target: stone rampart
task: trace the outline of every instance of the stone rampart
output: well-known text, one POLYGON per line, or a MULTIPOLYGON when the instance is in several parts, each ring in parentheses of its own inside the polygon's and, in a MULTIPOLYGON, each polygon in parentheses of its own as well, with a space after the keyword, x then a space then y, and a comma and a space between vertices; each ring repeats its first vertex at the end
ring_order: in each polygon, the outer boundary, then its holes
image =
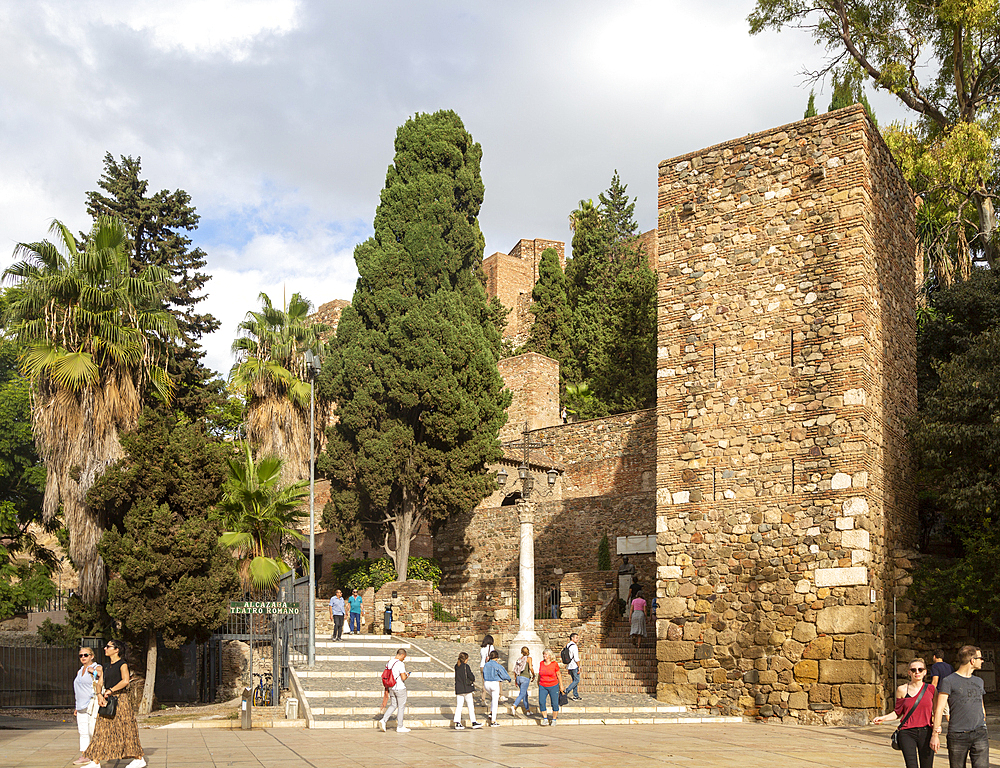
POLYGON ((914 210, 910 191, 862 108, 852 107, 661 162, 659 173, 657 427, 658 695, 661 699, 730 714, 796 718, 800 721, 862 722, 883 705, 891 675, 885 656, 885 608, 891 573, 885 547, 912 531, 913 493, 903 429, 915 406, 914 210))

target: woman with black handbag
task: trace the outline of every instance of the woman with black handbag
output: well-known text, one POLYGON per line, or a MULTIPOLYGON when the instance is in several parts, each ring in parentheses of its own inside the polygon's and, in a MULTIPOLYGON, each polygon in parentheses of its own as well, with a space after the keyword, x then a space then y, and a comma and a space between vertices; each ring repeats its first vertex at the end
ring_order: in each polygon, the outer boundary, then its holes
POLYGON ((934 686, 924 682, 926 674, 926 664, 923 658, 915 658, 908 666, 909 679, 907 683, 898 687, 896 691, 894 712, 873 719, 873 724, 881 724, 899 719, 900 723, 893 737, 893 747, 902 751, 906 768, 932 768, 934 753, 929 744, 932 733, 933 705, 936 691, 934 686))
POLYGON ((99 699, 101 705, 94 735, 84 755, 90 762, 83 768, 99 768, 102 760, 118 760, 132 758, 125 768, 144 768, 146 763, 139 739, 134 707, 127 690, 131 679, 126 657, 127 649, 125 643, 119 640, 112 640, 103 648, 110 662, 104 666, 104 687, 99 699))

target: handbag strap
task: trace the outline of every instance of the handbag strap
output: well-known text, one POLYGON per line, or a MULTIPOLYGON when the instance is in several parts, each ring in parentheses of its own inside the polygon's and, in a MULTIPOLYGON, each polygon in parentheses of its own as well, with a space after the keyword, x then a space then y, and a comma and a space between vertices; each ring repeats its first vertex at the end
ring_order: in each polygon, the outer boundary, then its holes
POLYGON ((902 727, 912 715, 915 711, 921 700, 927 688, 926 682, 922 687, 912 707, 900 721, 898 728, 902 728, 902 727))

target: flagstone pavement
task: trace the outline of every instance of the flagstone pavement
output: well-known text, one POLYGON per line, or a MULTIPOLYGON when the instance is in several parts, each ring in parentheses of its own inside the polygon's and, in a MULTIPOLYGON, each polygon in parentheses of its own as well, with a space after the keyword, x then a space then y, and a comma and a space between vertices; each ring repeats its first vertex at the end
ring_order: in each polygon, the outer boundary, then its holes
MULTIPOLYGON (((406 734, 373 730, 338 731, 289 728, 249 731, 206 729, 145 729, 139 732, 150 768, 539 768, 652 768, 682 766, 689 768, 776 768, 793 767, 866 768, 903 768, 902 756, 889 747, 890 728, 831 728, 745 723, 646 725, 619 727, 593 726, 560 726, 542 729, 488 729, 459 732, 443 729, 416 729, 406 734)), ((74 727, 31 727, 24 721, 0 728, 0 768, 69 768, 78 754, 78 738, 74 727)), ((1000 765, 995 743, 991 765, 1000 765)), ((936 759, 942 767, 948 763, 943 751, 936 759)), ((106 762, 103 768, 115 768, 115 762, 106 762)))

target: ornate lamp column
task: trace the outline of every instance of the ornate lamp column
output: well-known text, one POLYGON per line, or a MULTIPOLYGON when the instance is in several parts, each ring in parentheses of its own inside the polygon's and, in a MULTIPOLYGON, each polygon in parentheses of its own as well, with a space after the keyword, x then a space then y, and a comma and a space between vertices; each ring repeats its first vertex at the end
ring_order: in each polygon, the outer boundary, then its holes
POLYGON ((535 608, 534 603, 534 585, 535 581, 534 560, 534 504, 521 498, 516 505, 520 526, 519 583, 519 631, 512 640, 508 652, 508 661, 519 658, 522 647, 527 646, 530 651, 536 668, 541 659, 544 644, 534 627, 535 608))

